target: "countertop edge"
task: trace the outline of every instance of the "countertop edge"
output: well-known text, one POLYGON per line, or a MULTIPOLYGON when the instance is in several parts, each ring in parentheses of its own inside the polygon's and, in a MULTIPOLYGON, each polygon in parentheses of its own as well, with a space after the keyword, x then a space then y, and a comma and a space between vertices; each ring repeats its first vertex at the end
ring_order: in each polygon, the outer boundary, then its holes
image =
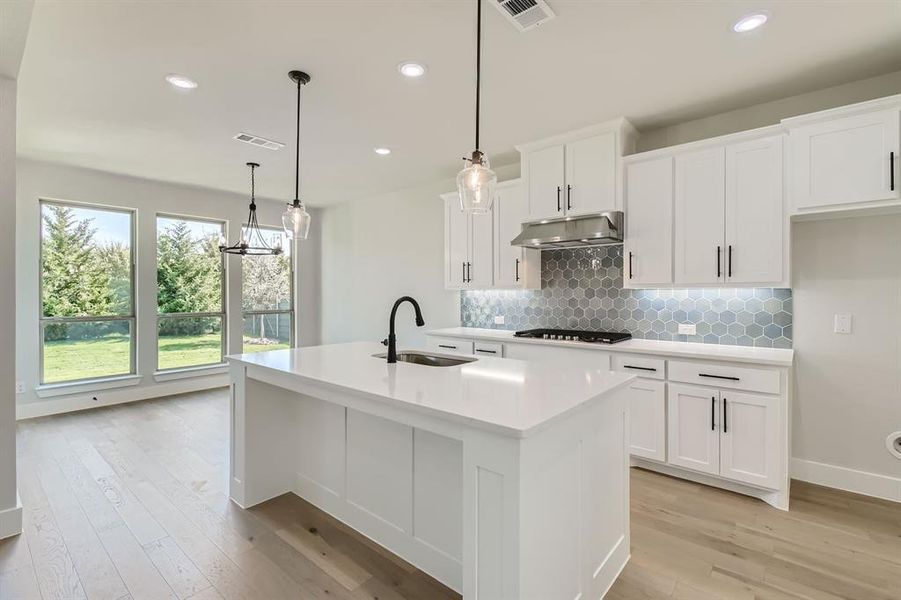
MULTIPOLYGON (((427 331, 425 335, 430 335, 468 339, 480 339, 490 341, 563 347, 577 349, 634 354, 643 354, 664 356, 687 359, 700 359, 780 367, 792 369, 794 361, 794 349, 786 349, 760 348, 764 350, 786 352, 791 354, 790 360, 744 356, 723 356, 715 353, 716 348, 729 348, 733 353, 737 349, 746 349, 753 352, 756 348, 743 346, 705 344, 711 347, 710 352, 698 352, 697 343, 691 343, 692 347, 684 350, 635 348, 628 345, 630 341, 641 342, 645 340, 638 339, 607 345, 571 341, 522 338, 514 337, 512 330, 486 330, 472 327, 470 331, 460 331, 461 328, 446 328, 427 331)), ((664 341, 669 344, 688 344, 690 342, 664 341)), ((659 340, 648 340, 654 342, 659 340)))

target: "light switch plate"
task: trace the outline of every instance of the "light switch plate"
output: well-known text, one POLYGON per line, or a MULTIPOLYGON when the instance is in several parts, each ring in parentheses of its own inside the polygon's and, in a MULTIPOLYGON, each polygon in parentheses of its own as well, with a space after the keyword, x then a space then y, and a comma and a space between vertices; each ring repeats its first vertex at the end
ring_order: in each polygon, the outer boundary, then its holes
POLYGON ((496 315, 494 319, 494 323, 497 325, 501 325, 505 324, 505 317, 502 315, 496 315))
POLYGON ((848 314, 835 314, 834 319, 834 333, 841 334, 850 334, 852 331, 852 315, 848 314))
POLYGON ((696 324, 678 324, 678 334, 683 335, 696 335, 696 324))

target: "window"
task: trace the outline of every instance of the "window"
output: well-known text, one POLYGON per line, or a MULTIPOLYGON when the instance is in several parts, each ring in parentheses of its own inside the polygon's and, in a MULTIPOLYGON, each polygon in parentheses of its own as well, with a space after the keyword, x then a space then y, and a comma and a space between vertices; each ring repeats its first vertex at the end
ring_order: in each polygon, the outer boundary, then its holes
POLYGON ((131 211, 52 201, 41 201, 40 295, 41 299, 40 337, 41 343, 40 363, 41 383, 57 383, 135 374, 135 333, 133 229, 134 217, 131 211))
POLYGON ((279 237, 285 253, 275 256, 271 255, 247 256, 242 258, 242 282, 243 352, 247 353, 293 347, 293 260, 292 245, 282 229, 261 228, 262 233, 266 236, 271 233, 273 238, 279 237))
POLYGON ((224 232, 224 222, 169 216, 157 216, 157 279, 158 287, 157 348, 157 370, 167 370, 223 363, 225 343, 224 258, 218 249, 219 239, 224 232))

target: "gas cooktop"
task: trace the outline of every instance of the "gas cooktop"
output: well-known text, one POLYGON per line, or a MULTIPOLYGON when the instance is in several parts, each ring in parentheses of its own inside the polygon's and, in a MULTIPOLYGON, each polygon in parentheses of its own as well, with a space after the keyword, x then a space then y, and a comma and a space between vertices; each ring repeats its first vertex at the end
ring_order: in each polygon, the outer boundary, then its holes
POLYGON ((589 331, 558 329, 530 329, 532 330, 517 331, 514 335, 518 337, 556 340, 577 341, 590 343, 611 344, 631 339, 631 334, 627 333, 589 331))

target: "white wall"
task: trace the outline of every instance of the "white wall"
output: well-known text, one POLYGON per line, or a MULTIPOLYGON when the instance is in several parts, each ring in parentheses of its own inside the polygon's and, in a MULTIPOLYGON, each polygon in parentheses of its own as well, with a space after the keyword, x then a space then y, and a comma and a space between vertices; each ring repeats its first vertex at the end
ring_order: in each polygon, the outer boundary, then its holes
MULTIPOLYGON (((796 385, 797 397, 794 414, 794 458, 828 464, 901 479, 901 462, 886 451, 885 438, 889 433, 901 430, 901 215, 892 215, 794 223, 793 230, 794 347, 797 351, 796 385), (836 313, 852 315, 852 335, 833 334, 833 318, 836 313)), ((901 483, 898 479, 896 498, 901 501, 901 483)))
POLYGON ((4 218, 0 220, 0 280, 6 283, 0 287, 0 314, 5 315, 0 321, 0 538, 17 533, 21 530, 21 514, 17 507, 14 376, 17 362, 16 353, 16 301, 15 286, 9 284, 15 279, 16 223, 15 219, 16 167, 15 157, 16 135, 16 81, 0 77, 0 205, 4 218))
MULTIPOLYGON (((18 164, 17 206, 16 225, 19 232, 32 232, 21 236, 16 248, 17 328, 17 356, 29 358, 18 363, 16 379, 24 383, 25 391, 18 398, 19 418, 54 412, 114 403, 227 384, 227 375, 222 373, 168 382, 156 382, 153 376, 156 356, 155 336, 156 286, 156 213, 164 213, 227 220, 230 240, 236 239, 247 214, 248 197, 194 187, 182 186, 21 159, 18 164), (39 202, 41 198, 73 201, 136 209, 137 303, 137 373, 143 378, 138 386, 41 399, 35 392, 39 382, 39 243, 40 219, 39 202)), ((309 239, 299 243, 296 287, 301 300, 297 305, 297 340, 301 345, 318 342, 318 297, 309 290, 318 288, 318 214, 314 214, 314 225, 309 239)), ((229 255, 227 266, 227 324, 229 351, 239 353, 242 340, 240 258, 229 255)), ((258 200, 259 221, 264 226, 280 226, 281 203, 258 200)), ((258 173, 258 185, 266 177, 265 166, 258 173)), ((243 164, 233 168, 247 169, 243 164)))
POLYGON ((358 200, 327 208, 323 211, 322 232, 322 289, 321 302, 323 343, 363 340, 379 341, 387 337, 389 313, 394 301, 400 296, 411 295, 419 302, 427 325, 423 328, 415 327, 412 307, 406 305, 400 309, 396 321, 399 346, 425 345, 424 330, 459 325, 459 293, 445 290, 443 281, 444 235, 443 204, 438 195, 454 188, 454 181, 448 180, 434 184, 358 200))

